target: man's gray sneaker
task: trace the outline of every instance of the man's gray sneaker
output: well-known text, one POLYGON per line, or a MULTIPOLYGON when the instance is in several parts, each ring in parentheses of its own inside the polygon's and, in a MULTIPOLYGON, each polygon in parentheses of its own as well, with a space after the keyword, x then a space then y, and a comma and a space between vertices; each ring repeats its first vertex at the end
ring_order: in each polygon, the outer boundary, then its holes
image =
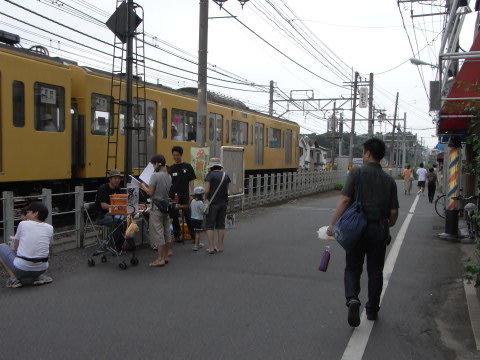
POLYGON ((33 285, 37 286, 47 284, 52 282, 54 280, 50 277, 45 275, 40 275, 39 277, 34 279, 33 284, 33 285))
POLYGON ((6 287, 9 288, 18 288, 23 286, 22 282, 18 279, 14 278, 15 279, 8 279, 6 283, 6 287))

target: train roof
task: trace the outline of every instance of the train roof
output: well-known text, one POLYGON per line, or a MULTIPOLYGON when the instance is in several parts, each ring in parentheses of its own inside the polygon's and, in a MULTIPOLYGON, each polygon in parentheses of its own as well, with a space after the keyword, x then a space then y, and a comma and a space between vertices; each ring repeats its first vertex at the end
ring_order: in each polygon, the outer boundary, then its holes
MULTIPOLYGON (((72 65, 77 66, 87 71, 111 77, 111 73, 91 67, 78 65, 76 61, 60 57, 54 57, 49 55, 47 49, 43 47, 37 47, 25 48, 17 46, 7 45, 0 43, 0 51, 2 49, 16 52, 20 54, 54 62, 60 65, 72 65)), ((208 101, 233 108, 240 111, 247 111, 254 114, 267 117, 290 124, 299 126, 296 122, 282 118, 273 116, 251 109, 245 104, 239 100, 220 93, 208 91, 208 101)), ((176 89, 171 88, 163 85, 146 82, 146 85, 150 87, 165 90, 174 93, 181 94, 185 96, 193 97, 197 96, 197 88, 188 87, 176 89)))

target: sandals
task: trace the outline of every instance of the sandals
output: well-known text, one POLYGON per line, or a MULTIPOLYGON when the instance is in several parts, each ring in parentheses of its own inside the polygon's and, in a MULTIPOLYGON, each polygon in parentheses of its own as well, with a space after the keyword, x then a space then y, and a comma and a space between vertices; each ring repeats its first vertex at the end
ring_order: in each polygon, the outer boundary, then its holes
POLYGON ((154 260, 156 261, 154 261, 148 265, 151 267, 162 267, 166 265, 165 261, 160 262, 162 261, 154 260))
POLYGON ((206 252, 207 254, 211 255, 216 253, 216 251, 214 250, 207 249, 206 252))
POLYGON ((223 249, 219 249, 215 247, 214 250, 214 251, 219 253, 223 253, 224 250, 223 249))

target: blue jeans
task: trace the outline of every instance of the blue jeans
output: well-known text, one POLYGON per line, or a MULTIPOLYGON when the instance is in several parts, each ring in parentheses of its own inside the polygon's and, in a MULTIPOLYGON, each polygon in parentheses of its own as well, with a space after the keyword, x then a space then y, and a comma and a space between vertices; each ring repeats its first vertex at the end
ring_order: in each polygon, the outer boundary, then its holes
POLYGON ((363 269, 364 260, 366 255, 367 261, 368 285, 368 301, 365 307, 368 314, 378 312, 383 285, 383 271, 387 242, 389 235, 389 231, 388 227, 383 227, 378 223, 369 223, 362 237, 356 246, 350 252, 346 254, 346 265, 344 275, 345 297, 348 305, 353 300, 359 301, 360 285, 360 279, 363 269))
POLYGON ((96 224, 99 225, 109 226, 114 224, 117 225, 121 223, 125 218, 125 216, 121 215, 109 215, 107 214, 102 216, 100 215, 97 217, 96 224))
POLYGON ((27 271, 16 268, 14 264, 14 260, 16 256, 16 251, 10 248, 8 245, 2 244, 0 247, 0 257, 7 267, 15 274, 18 279, 25 278, 30 278, 30 277, 34 278, 38 277, 46 271, 27 271))

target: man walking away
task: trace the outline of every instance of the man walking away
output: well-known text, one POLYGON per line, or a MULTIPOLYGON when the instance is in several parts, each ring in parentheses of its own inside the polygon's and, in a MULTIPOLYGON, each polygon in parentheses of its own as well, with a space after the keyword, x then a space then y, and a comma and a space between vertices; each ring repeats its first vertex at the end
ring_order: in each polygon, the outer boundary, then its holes
POLYGON ((428 194, 429 202, 432 203, 434 198, 435 192, 436 190, 437 176, 434 171, 434 168, 430 168, 428 174, 426 175, 428 190, 428 194))
POLYGON ((417 169, 418 180, 417 182, 418 190, 417 194, 420 195, 424 195, 425 189, 425 183, 426 179, 427 171, 424 167, 424 164, 420 162, 419 167, 421 168, 417 169))
POLYGON ((361 304, 359 299, 360 287, 360 281, 365 255, 367 259, 368 285, 368 300, 365 307, 368 320, 376 320, 380 305, 380 300, 383 284, 383 271, 386 248, 390 241, 389 228, 395 225, 398 217, 398 207, 397 186, 392 177, 383 171, 380 163, 385 153, 385 145, 383 141, 374 137, 363 144, 363 166, 354 168, 350 171, 327 233, 332 236, 334 226, 343 213, 357 196, 356 192, 360 191, 358 200, 362 202, 364 214, 367 220, 367 226, 361 238, 352 250, 346 253, 346 265, 344 273, 344 280, 346 303, 348 310, 348 323, 353 327, 359 326, 360 322, 359 308, 361 304))

